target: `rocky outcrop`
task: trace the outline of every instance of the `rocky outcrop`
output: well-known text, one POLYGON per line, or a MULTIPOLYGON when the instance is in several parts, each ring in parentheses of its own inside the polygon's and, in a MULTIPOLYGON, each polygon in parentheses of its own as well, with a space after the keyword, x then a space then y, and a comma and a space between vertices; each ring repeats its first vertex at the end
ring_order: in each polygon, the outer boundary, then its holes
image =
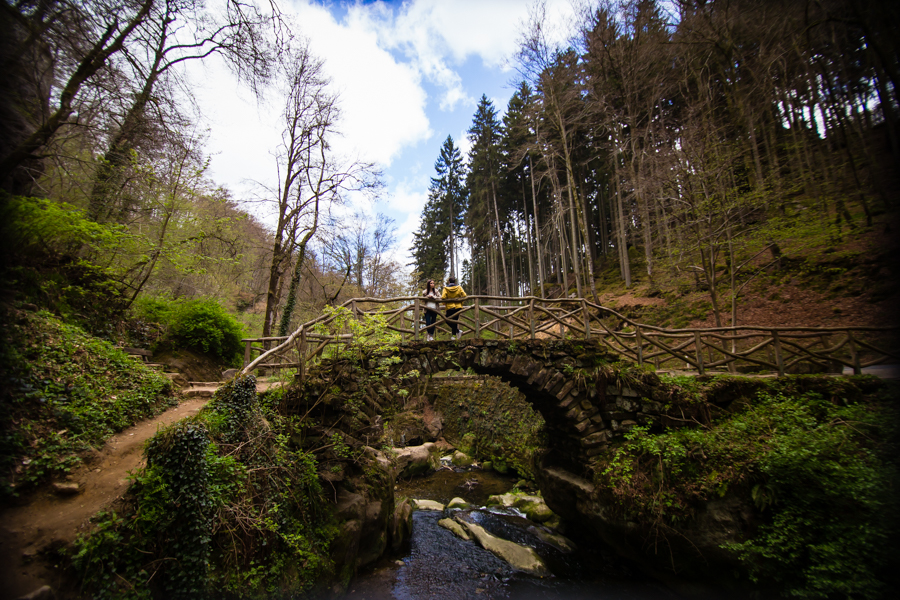
POLYGON ((428 442, 422 445, 399 448, 392 448, 392 452, 395 463, 394 471, 395 477, 400 477, 407 478, 426 473, 436 468, 439 462, 437 455, 438 450, 434 443, 428 442))
POLYGON ((463 499, 459 497, 454 497, 447 505, 447 509, 451 510, 456 509, 468 509, 471 505, 463 499))
POLYGON ((510 492, 506 494, 490 496, 487 501, 487 506, 497 505, 515 508, 522 512, 530 521, 537 523, 544 523, 550 520, 555 516, 553 512, 547 505, 542 497, 523 493, 510 492))
POLYGON ((444 511, 445 507, 443 504, 432 500, 420 499, 415 499, 412 501, 416 510, 424 510, 441 512, 444 511))
POLYGON ((733 574, 743 570, 736 561, 735 557, 722 549, 722 544, 735 541, 750 531, 753 524, 753 509, 735 492, 730 492, 724 497, 700 505, 694 518, 666 532, 655 529, 653 524, 636 522, 627 518, 610 498, 603 496, 591 482, 558 467, 546 467, 538 470, 540 486, 546 503, 568 523, 581 523, 624 557, 628 558, 650 575, 694 597, 722 597, 715 595, 736 584, 733 574), (694 586, 691 581, 703 582, 703 586, 694 586), (717 586, 719 591, 711 591, 711 586, 717 586))
POLYGON ((466 530, 455 520, 449 518, 445 518, 438 521, 438 525, 447 529, 462 540, 468 541, 471 539, 466 530))
POLYGON ((360 472, 348 476, 337 481, 335 515, 341 529, 331 545, 331 557, 340 572, 348 575, 378 559, 389 548, 398 550, 411 534, 413 505, 407 498, 396 502, 393 489, 394 479, 394 464, 380 452, 368 446, 360 459, 365 461, 360 472))
POLYGON ((547 576, 551 574, 541 558, 533 549, 492 535, 476 524, 465 521, 460 521, 480 546, 507 562, 515 569, 537 576, 547 576))

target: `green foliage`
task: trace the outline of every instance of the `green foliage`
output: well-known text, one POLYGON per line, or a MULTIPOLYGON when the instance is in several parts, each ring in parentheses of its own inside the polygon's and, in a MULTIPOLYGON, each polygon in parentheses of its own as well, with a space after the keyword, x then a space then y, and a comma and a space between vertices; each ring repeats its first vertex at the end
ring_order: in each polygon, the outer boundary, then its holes
POLYGON ((345 307, 325 307, 324 312, 327 317, 327 324, 318 323, 314 328, 314 333, 325 335, 332 335, 344 333, 352 334, 352 341, 344 345, 334 345, 330 346, 331 358, 348 359, 358 362, 362 361, 367 356, 393 352, 397 350, 400 339, 400 334, 389 329, 387 317, 381 314, 365 314, 359 319, 355 318, 350 310, 345 307))
POLYGON ((170 324, 178 308, 178 302, 157 296, 143 294, 135 300, 130 309, 132 317, 138 319, 149 322, 159 323, 168 327, 170 324))
POLYGON ((23 312, 5 330, 7 343, 0 348, 0 472, 1 496, 17 493, 55 476, 63 475, 80 462, 79 453, 100 446, 108 437, 142 419, 155 415, 173 404, 171 381, 106 342, 91 336, 78 327, 65 324, 46 312, 33 313, 23 312))
POLYGON ((115 249, 127 234, 121 226, 96 223, 87 218, 82 210, 66 203, 59 203, 44 199, 24 197, 12 197, 5 204, 0 215, 5 225, 4 231, 8 236, 3 241, 9 251, 26 253, 38 251, 49 252, 61 255, 86 245, 93 251, 115 249))
POLYGON ((745 562, 754 580, 778 584, 786 595, 814 598, 837 597, 877 598, 883 592, 889 545, 896 541, 897 517, 891 490, 897 483, 897 409, 887 403, 857 402, 853 398, 811 392, 790 395, 763 390, 755 403, 707 428, 681 429, 653 436, 645 426, 633 429, 608 462, 599 464, 595 482, 617 499, 620 509, 632 518, 664 528, 693 516, 699 502, 734 493, 749 493, 765 522, 748 540, 727 546, 745 562))
POLYGON ((217 390, 211 406, 217 414, 216 426, 214 431, 219 434, 230 443, 240 443, 245 436, 246 432, 245 424, 251 412, 255 410, 257 405, 256 384, 256 379, 252 374, 231 380, 217 390))
POLYGON ((95 223, 87 218, 82 211, 70 205, 37 198, 11 197, 0 203, 0 250, 10 268, 5 274, 5 283, 34 302, 52 309, 100 333, 109 334, 109 315, 122 309, 120 274, 103 257, 116 252, 121 245, 128 243, 129 234, 120 226, 95 223))
POLYGON ((223 309, 218 302, 212 299, 204 299, 185 302, 178 307, 172 318, 170 337, 173 342, 216 357, 233 366, 238 366, 241 360, 243 329, 240 323, 223 309))
POLYGON ((519 392, 503 382, 491 378, 473 383, 447 383, 442 385, 435 400, 435 407, 443 416, 445 435, 467 454, 498 465, 507 465, 521 475, 530 479, 534 478, 534 460, 546 446, 546 436, 543 419, 521 396, 519 392))
POLYGON ((162 435, 158 435, 150 440, 147 450, 148 471, 159 470, 163 492, 169 497, 163 505, 169 507, 164 520, 158 523, 159 530, 165 534, 162 544, 167 548, 167 554, 175 559, 164 566, 163 587, 167 598, 195 598, 204 592, 210 548, 212 505, 208 473, 207 449, 209 445, 208 432, 202 424, 187 420, 178 423, 162 435))
POLYGON ((97 529, 77 541, 73 563, 85 588, 96 598, 217 597, 269 598, 275 595, 289 597, 305 592, 332 572, 327 549, 337 530, 318 478, 318 464, 311 454, 291 448, 290 435, 299 425, 296 417, 285 417, 257 401, 253 376, 239 377, 220 390, 212 403, 198 415, 157 434, 148 445, 148 466, 134 475, 124 514, 101 514, 97 529))

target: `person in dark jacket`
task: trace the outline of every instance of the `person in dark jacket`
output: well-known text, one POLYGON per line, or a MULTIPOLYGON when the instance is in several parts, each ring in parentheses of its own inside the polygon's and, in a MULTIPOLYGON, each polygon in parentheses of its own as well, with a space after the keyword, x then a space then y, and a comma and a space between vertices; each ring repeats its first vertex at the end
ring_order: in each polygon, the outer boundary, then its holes
MULTIPOLYGON (((458 302, 448 302, 446 305, 446 316, 450 323, 452 335, 459 339, 461 338, 461 333, 458 321, 454 319, 455 315, 462 310, 462 304, 458 302)), ((442 290, 441 298, 452 300, 465 298, 466 294, 461 286, 457 284, 456 278, 451 276, 447 281, 447 285, 442 290)))
POLYGON ((424 314, 424 318, 426 326, 426 341, 434 341, 435 324, 439 308, 436 300, 440 298, 436 290, 434 280, 428 280, 423 296, 426 298, 424 314))

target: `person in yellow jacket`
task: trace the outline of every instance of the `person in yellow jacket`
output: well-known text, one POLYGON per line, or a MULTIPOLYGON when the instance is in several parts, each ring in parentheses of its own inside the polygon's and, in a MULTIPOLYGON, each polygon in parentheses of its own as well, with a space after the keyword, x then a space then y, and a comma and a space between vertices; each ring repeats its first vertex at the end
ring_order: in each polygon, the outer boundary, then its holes
MULTIPOLYGON (((462 336, 459 327, 459 322, 453 318, 458 313, 462 310, 462 304, 458 302, 446 302, 446 316, 449 321, 452 333, 458 340, 462 336)), ((447 285, 443 287, 442 291, 441 298, 446 300, 461 299, 466 298, 466 294, 461 286, 457 284, 455 277, 450 277, 447 281, 447 285)))

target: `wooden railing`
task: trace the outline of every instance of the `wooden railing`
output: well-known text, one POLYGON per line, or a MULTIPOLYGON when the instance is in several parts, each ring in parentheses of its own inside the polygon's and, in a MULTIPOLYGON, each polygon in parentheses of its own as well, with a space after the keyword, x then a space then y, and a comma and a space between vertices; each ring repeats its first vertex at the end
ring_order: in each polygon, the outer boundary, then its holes
MULTIPOLYGON (((610 309, 581 298, 547 299, 534 297, 470 296, 462 301, 465 305, 454 317, 463 333, 461 339, 596 339, 625 358, 640 364, 652 364, 659 370, 695 370, 702 374, 714 369, 745 372, 754 370, 776 372, 781 375, 798 370, 803 362, 807 372, 833 372, 848 367, 858 374, 865 367, 893 361, 900 362, 900 353, 894 349, 898 327, 771 327, 749 326, 684 329, 669 329, 637 323, 610 309)), ((308 365, 326 355, 330 346, 350 343, 353 337, 349 330, 334 330, 338 316, 324 314, 300 326, 291 336, 245 339, 244 372, 262 369, 297 368, 302 378, 308 365)), ((378 313, 386 320, 388 330, 399 333, 403 341, 424 341, 424 299, 420 297, 400 297, 388 299, 360 298, 349 300, 343 304, 358 319, 378 313)), ((436 336, 450 336, 450 320, 440 311, 435 326, 436 336)), ((447 300, 438 302, 457 303, 461 301, 447 300)))

